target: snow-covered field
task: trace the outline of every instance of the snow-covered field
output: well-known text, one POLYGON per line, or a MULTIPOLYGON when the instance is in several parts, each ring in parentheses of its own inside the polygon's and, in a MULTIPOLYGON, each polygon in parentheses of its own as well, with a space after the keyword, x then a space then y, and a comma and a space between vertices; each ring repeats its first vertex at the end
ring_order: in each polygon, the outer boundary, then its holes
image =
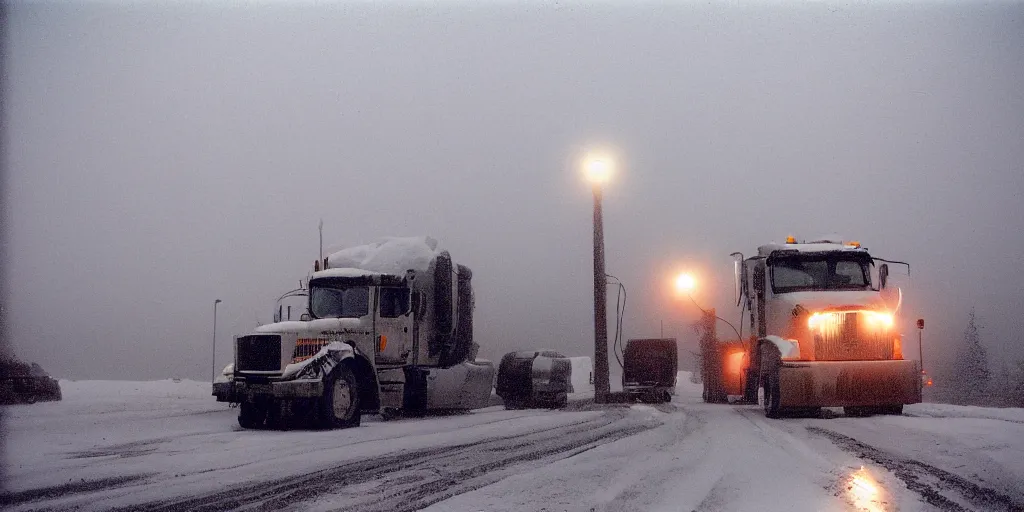
POLYGON ((539 510, 1020 510, 1024 509, 1024 410, 921 404, 909 407, 903 417, 844 418, 840 411, 828 411, 824 418, 766 419, 757 406, 701 404, 700 389, 683 374, 673 404, 596 407, 578 403, 563 411, 506 411, 497 406, 462 415, 385 422, 367 416, 361 428, 335 431, 242 431, 235 422, 236 411, 212 400, 206 382, 61 381, 64 401, 6 408, 6 480, 0 506, 10 510, 225 510, 430 510, 434 511, 539 510))

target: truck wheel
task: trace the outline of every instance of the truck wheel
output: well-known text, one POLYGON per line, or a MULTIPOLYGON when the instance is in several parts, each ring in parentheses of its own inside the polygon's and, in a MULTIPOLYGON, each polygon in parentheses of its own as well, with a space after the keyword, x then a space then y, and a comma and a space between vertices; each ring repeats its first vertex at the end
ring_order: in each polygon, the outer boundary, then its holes
POLYGON ((890 405, 882 406, 875 408, 875 413, 883 415, 902 415, 904 406, 901 404, 896 404, 894 405, 890 405))
POLYGON ((869 416, 875 413, 875 408, 870 407, 858 406, 854 406, 852 407, 844 407, 843 410, 845 416, 850 417, 864 417, 869 416))
POLYGON ((567 407, 567 393, 562 393, 557 395, 551 403, 551 409, 559 409, 567 407))
POLYGON ((421 368, 412 367, 405 369, 405 384, 403 390, 403 401, 402 412, 405 417, 422 417, 426 415, 428 404, 428 372, 421 368))
POLYGON ((381 413, 380 413, 382 421, 390 421, 396 419, 400 417, 400 413, 398 409, 387 407, 381 409, 381 413))
POLYGON ((503 400, 505 409, 508 410, 519 410, 525 408, 524 400, 518 397, 509 397, 503 400))
POLYGON ((261 427, 263 423, 266 414, 266 410, 251 402, 242 402, 239 407, 238 423, 241 428, 248 429, 256 429, 261 427))
POLYGON ((325 382, 325 391, 320 403, 320 419, 322 428, 344 428, 360 426, 361 415, 358 384, 357 379, 348 364, 342 364, 328 376, 325 382))
POLYGON ((770 348, 766 345, 762 345, 761 354, 761 371, 760 378, 764 391, 763 403, 765 414, 768 418, 778 418, 781 416, 780 399, 781 394, 779 373, 780 369, 780 360, 778 352, 772 347, 770 348))

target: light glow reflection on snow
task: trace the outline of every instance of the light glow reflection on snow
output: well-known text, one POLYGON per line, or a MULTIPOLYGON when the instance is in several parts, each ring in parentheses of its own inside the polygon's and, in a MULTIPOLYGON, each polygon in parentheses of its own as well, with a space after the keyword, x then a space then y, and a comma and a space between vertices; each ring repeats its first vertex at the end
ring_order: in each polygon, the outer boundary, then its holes
POLYGON ((857 509, 872 512, 883 512, 885 509, 880 502, 882 492, 879 485, 866 469, 862 466, 860 469, 852 473, 847 488, 849 495, 857 509))

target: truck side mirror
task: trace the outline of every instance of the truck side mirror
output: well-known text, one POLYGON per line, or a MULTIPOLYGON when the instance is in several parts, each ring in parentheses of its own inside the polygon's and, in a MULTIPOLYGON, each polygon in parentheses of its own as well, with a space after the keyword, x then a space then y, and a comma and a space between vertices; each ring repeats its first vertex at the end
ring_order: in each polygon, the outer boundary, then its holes
POLYGON ((741 304, 743 292, 743 286, 746 273, 746 263, 742 254, 743 253, 735 252, 729 255, 734 258, 734 296, 737 307, 741 304))
POLYGON ((886 289, 887 283, 889 272, 888 265, 883 263, 879 268, 879 289, 886 289))
POLYGON ((734 263, 734 297, 735 303, 738 307, 741 302, 743 263, 737 259, 734 263))

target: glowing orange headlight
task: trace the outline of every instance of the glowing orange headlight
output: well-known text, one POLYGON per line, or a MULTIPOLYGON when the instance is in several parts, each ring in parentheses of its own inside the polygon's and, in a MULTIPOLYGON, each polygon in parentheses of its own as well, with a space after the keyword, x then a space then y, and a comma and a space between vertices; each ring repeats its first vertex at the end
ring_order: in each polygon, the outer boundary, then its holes
POLYGON ((864 313, 869 324, 879 327, 888 329, 892 327, 894 323, 894 316, 890 313, 886 312, 868 311, 864 313))

